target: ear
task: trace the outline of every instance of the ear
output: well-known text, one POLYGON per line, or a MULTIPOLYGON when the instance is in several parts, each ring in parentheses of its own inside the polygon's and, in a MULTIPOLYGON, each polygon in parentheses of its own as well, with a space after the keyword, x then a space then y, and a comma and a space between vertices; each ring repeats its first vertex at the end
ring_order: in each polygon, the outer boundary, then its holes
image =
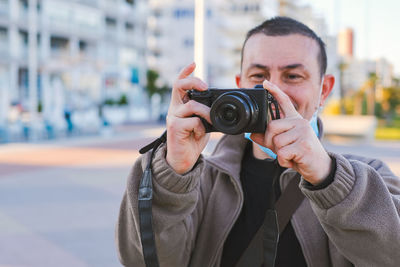
POLYGON ((241 75, 239 74, 238 73, 235 77, 237 87, 240 88, 241 88, 241 75))
POLYGON ((333 75, 329 74, 328 74, 324 76, 324 78, 322 88, 320 104, 320 106, 323 106, 325 102, 325 101, 331 92, 333 88, 335 82, 335 78, 333 75))

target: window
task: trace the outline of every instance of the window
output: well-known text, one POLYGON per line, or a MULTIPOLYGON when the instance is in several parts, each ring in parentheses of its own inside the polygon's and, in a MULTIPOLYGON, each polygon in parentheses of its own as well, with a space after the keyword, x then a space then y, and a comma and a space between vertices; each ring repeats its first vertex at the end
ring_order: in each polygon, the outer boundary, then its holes
POLYGON ((189 18, 193 18, 194 16, 194 10, 192 9, 177 9, 175 10, 174 10, 173 14, 176 19, 189 18))
POLYGON ((0 27, 0 41, 6 41, 8 38, 8 32, 7 28, 0 27))
POLYGON ((52 50, 54 51, 67 50, 68 48, 68 43, 69 43, 68 39, 61 37, 52 36, 50 39, 50 45, 52 50))
POLYGON ((28 44, 28 32, 20 30, 19 33, 19 37, 21 41, 21 43, 27 46, 28 44))
POLYGON ((85 51, 86 51, 88 46, 87 42, 80 40, 79 43, 79 50, 84 52, 85 51))
POLYGON ((19 4, 21 8, 27 10, 28 8, 28 0, 19 0, 19 4))
POLYGON ((184 46, 189 48, 194 46, 194 43, 193 38, 187 38, 185 39, 184 40, 184 46))
POLYGON ((125 25, 126 30, 131 32, 132 31, 134 30, 134 25, 132 23, 126 22, 125 25))
POLYGON ((116 19, 108 17, 106 17, 105 22, 106 22, 106 26, 109 28, 115 28, 117 24, 116 19))

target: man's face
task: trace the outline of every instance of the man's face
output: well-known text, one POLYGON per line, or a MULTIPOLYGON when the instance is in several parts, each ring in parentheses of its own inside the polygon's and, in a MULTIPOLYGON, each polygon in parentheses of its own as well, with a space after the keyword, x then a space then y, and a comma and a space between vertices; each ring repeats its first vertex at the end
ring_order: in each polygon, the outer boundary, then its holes
POLYGON ((313 114, 324 101, 333 87, 333 82, 327 86, 324 85, 323 93, 319 102, 319 98, 321 82, 320 68, 318 62, 319 47, 316 41, 310 38, 297 34, 293 34, 285 36, 270 36, 261 33, 253 35, 249 38, 244 48, 243 54, 242 73, 236 77, 237 85, 242 88, 251 88, 258 84, 262 84, 264 80, 268 80, 276 85, 284 92, 288 95, 297 111, 306 119, 310 119, 313 114))

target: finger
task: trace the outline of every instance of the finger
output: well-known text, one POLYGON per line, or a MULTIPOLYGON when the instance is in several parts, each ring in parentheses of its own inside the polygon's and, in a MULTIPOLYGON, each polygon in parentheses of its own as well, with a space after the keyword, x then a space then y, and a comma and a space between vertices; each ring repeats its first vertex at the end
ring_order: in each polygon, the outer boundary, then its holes
POLYGON ((171 138, 171 141, 177 140, 182 138, 186 138, 193 134, 196 139, 198 139, 205 135, 206 133, 204 126, 199 117, 192 117, 184 118, 169 116, 167 119, 167 132, 173 134, 167 138, 171 138))
POLYGON ((274 120, 269 122, 267 126, 267 129, 265 135, 265 145, 268 147, 275 147, 273 140, 275 137, 283 133, 291 130, 295 128, 298 122, 299 123, 297 118, 288 118, 284 120, 274 120))
POLYGON ((279 150, 288 145, 292 144, 298 140, 299 138, 298 134, 294 131, 289 130, 289 131, 282 132, 281 134, 275 135, 272 139, 273 146, 274 146, 276 150, 279 150))
POLYGON ((297 117, 301 116, 296 110, 293 104, 287 94, 286 94, 274 84, 270 82, 266 79, 263 83, 263 87, 269 91, 274 97, 277 101, 280 107, 286 118, 289 117, 297 117))
POLYGON ((210 113, 210 107, 200 103, 193 100, 191 100, 186 103, 182 105, 181 105, 175 110, 174 115, 181 118, 188 117, 195 115, 199 116, 205 119, 211 124, 210 113))
POLYGON ((296 163, 294 163, 297 156, 296 151, 294 147, 296 145, 292 144, 290 145, 289 145, 277 150, 276 152, 278 161, 280 166, 287 168, 293 168, 295 164, 296 163))
POLYGON ((208 85, 200 79, 196 77, 186 77, 188 78, 177 80, 176 80, 173 87, 172 100, 172 104, 180 104, 186 102, 187 100, 186 101, 187 90, 196 89, 194 90, 204 91, 208 89, 208 85))
POLYGON ((187 90, 195 89, 201 91, 207 90, 208 89, 208 85, 200 79, 196 77, 186 77, 188 78, 177 80, 176 80, 173 87, 179 92, 179 94, 181 97, 185 95, 187 90))
POLYGON ((192 62, 181 70, 178 76, 178 79, 183 79, 187 77, 191 74, 192 74, 194 70, 196 67, 196 66, 195 62, 192 62))

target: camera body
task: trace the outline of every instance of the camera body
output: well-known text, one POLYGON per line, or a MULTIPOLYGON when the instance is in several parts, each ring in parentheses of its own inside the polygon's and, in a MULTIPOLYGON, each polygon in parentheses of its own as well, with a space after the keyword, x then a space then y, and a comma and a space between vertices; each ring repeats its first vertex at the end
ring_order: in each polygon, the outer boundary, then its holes
POLYGON ((269 118, 268 110, 268 106, 273 98, 271 94, 260 85, 256 85, 255 88, 225 89, 210 88, 206 91, 188 90, 188 98, 208 106, 211 107, 210 116, 212 124, 208 123, 205 119, 201 118, 207 133, 208 132, 221 132, 234 135, 246 132, 257 133, 261 133, 265 132, 269 118))

